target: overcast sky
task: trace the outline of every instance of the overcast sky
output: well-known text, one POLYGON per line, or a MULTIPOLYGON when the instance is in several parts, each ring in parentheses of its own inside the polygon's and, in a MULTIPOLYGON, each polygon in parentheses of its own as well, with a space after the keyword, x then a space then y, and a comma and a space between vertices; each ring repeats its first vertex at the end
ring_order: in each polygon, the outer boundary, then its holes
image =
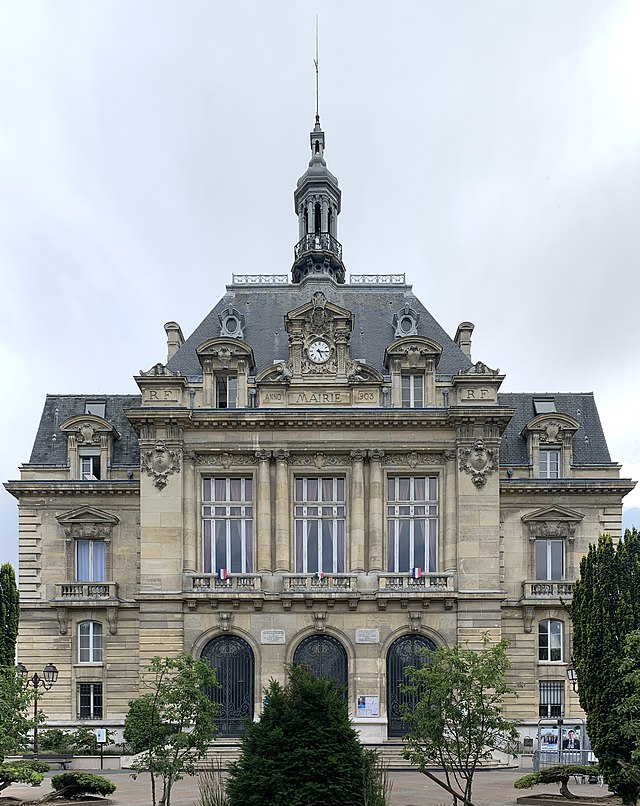
MULTIPOLYGON (((326 157, 344 192, 338 232, 348 273, 403 271, 417 295, 452 336, 461 320, 474 321, 473 357, 507 373, 503 391, 594 391, 613 459, 623 464, 623 475, 640 479, 640 371, 637 309, 640 296, 640 3, 627 0, 338 0, 234 0, 76 0, 4 0, 0 6, 0 359, 2 363, 0 479, 17 479, 19 465, 28 460, 46 393, 136 393, 133 374, 167 358, 163 323, 176 319, 187 337, 222 295, 233 273, 289 273, 297 230, 291 194, 309 159, 308 133, 313 124, 315 13, 320 13, 320 112, 327 140, 326 157)), ((0 560, 16 560, 17 506, 4 490, 0 495, 0 560)), ((640 507, 640 490, 626 498, 627 506, 640 507)))

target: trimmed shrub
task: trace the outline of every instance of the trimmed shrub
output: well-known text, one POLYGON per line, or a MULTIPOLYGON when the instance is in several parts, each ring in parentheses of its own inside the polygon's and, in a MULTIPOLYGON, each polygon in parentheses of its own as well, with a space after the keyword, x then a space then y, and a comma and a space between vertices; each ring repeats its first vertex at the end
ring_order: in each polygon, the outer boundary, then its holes
POLYGON ((65 772, 54 776, 51 778, 52 787, 60 794, 64 793, 65 797, 74 798, 85 794, 92 795, 100 795, 105 796, 114 792, 116 788, 115 784, 104 777, 89 773, 83 772, 65 772))
POLYGON ((43 773, 49 771, 49 765, 43 762, 35 760, 20 760, 15 762, 0 764, 0 791, 6 788, 13 783, 22 783, 37 786, 43 781, 43 773))

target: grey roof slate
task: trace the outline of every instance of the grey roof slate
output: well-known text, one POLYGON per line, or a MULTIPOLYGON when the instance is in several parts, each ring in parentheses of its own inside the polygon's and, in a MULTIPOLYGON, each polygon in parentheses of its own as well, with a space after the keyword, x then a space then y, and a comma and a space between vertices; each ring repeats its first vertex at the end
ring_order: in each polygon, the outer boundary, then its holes
POLYGON ((120 437, 113 442, 112 466, 124 466, 137 465, 139 461, 139 450, 137 437, 124 413, 126 409, 135 408, 141 406, 141 397, 137 395, 47 395, 31 455, 29 464, 67 465, 67 438, 60 429, 60 425, 73 416, 85 414, 85 402, 105 402, 105 419, 116 428, 120 437))
POLYGON ((220 336, 219 314, 231 304, 245 317, 244 341, 253 348, 256 362, 256 373, 288 357, 288 338, 284 325, 284 318, 287 313, 310 301, 313 293, 320 289, 330 301, 352 312, 354 317, 353 330, 351 336, 351 356, 384 373, 384 350, 394 339, 393 316, 404 308, 407 304, 419 314, 418 335, 432 339, 442 345, 443 351, 437 370, 438 376, 448 377, 471 366, 471 361, 436 321, 413 293, 409 285, 338 285, 329 279, 313 277, 299 284, 252 286, 238 285, 228 286, 226 294, 189 337, 167 364, 168 368, 188 376, 200 376, 202 371, 195 350, 203 341, 220 336))
POLYGON ((515 409, 515 412, 504 434, 500 450, 500 462, 502 466, 525 466, 529 464, 526 440, 521 435, 523 428, 536 414, 533 400, 542 398, 546 399, 554 398, 557 412, 571 416, 579 422, 580 426, 573 439, 573 464, 585 466, 612 463, 597 409, 593 393, 546 393, 499 393, 499 404, 515 409))

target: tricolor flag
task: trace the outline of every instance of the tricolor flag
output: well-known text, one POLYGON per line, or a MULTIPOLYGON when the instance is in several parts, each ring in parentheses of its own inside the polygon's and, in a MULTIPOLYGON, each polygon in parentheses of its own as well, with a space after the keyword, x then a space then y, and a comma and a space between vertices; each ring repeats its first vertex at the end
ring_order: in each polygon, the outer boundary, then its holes
POLYGON ((318 571, 320 572, 316 572, 315 576, 318 580, 322 580, 326 577, 325 576, 324 572, 318 571))
POLYGON ((221 580, 226 580, 228 577, 228 573, 226 568, 222 568, 218 569, 218 579, 221 580))
POLYGON ((411 572, 414 579, 418 579, 421 578, 422 574, 422 569, 419 567, 413 567, 411 572))

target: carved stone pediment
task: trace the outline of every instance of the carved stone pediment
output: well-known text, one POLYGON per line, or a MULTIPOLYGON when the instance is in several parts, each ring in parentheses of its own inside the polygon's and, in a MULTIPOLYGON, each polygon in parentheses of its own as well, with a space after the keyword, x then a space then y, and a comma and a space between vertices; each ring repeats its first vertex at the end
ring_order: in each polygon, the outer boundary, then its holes
POLYGON ((529 536, 532 541, 538 538, 564 538, 573 541, 575 537, 576 528, 585 516, 581 513, 567 508, 556 506, 549 506, 524 515, 521 519, 529 529, 529 536))
POLYGON ((440 359, 442 351, 442 346, 433 340, 423 337, 412 335, 396 339, 385 349, 384 364, 388 369, 394 360, 403 368, 410 368, 435 369, 440 359))
POLYGON ((182 373, 170 370, 160 362, 158 362, 147 371, 139 370, 139 377, 180 377, 182 373))
POLYGON ((554 412, 552 413, 544 413, 536 416, 526 425, 521 434, 525 438, 530 435, 536 435, 540 443, 555 444, 560 444, 568 440, 569 442, 580 426, 579 422, 569 415, 554 412))
POLYGON ((160 439, 152 449, 141 452, 141 471, 146 472, 148 476, 153 477, 155 486, 160 490, 164 489, 167 483, 169 476, 175 473, 179 473, 181 469, 181 453, 179 449, 172 449, 167 447, 160 439))
POLYGON ((67 419, 61 425, 59 429, 69 437, 72 436, 77 444, 89 447, 93 446, 100 447, 102 438, 108 436, 114 438, 118 438, 119 434, 112 424, 97 415, 85 414, 75 416, 67 419))
POLYGON ((89 506, 83 506, 57 516, 57 520, 63 528, 66 536, 71 538, 104 539, 110 536, 113 528, 119 521, 117 516, 89 506))
POLYGON ((252 368, 255 364, 252 347, 237 338, 220 337, 207 340, 197 347, 196 351, 199 360, 204 369, 214 371, 224 369, 238 370, 240 362, 248 369, 252 368))

